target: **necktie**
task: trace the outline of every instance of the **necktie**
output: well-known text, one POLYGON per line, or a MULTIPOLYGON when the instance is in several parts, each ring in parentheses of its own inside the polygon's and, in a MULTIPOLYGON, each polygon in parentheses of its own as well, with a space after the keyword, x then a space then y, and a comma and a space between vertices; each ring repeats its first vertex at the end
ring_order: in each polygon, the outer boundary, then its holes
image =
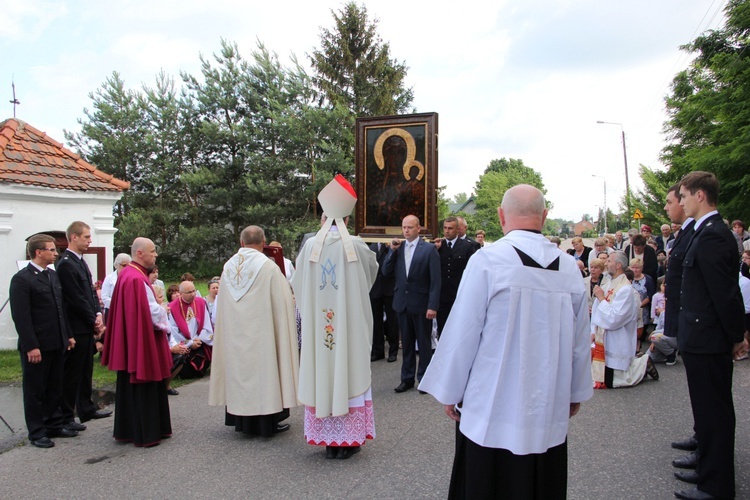
POLYGON ((411 263, 413 253, 413 249, 414 245, 411 243, 406 243, 405 264, 406 272, 406 276, 408 277, 410 265, 411 263))
POLYGON ((451 241, 448 241, 448 248, 451 249, 452 249, 452 245, 453 245, 451 241))

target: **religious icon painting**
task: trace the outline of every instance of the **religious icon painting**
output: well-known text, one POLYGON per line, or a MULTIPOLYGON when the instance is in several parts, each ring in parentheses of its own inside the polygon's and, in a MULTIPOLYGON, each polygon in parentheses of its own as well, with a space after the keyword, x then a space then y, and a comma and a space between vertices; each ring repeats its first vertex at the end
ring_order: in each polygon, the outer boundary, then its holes
POLYGON ((355 232, 363 237, 388 237, 401 234, 401 220, 408 215, 417 215, 423 228, 421 235, 431 238, 437 235, 437 171, 437 141, 438 113, 423 113, 419 114, 362 118, 357 119, 356 156, 356 187, 358 200, 355 232))

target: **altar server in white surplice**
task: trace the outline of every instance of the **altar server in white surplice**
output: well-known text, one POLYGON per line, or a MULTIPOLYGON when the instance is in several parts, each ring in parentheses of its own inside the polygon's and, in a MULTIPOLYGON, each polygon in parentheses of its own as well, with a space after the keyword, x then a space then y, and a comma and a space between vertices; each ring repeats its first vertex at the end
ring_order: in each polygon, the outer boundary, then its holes
POLYGON ((289 417, 289 408, 297 407, 298 358, 296 324, 292 294, 288 283, 278 266, 262 252, 265 241, 263 229, 250 225, 241 232, 241 248, 225 265, 220 281, 220 291, 215 304, 215 327, 209 397, 209 405, 226 406, 225 423, 246 434, 267 437, 289 429, 289 425, 280 422, 289 417))
POLYGON ((542 193, 530 185, 518 185, 508 190, 498 211, 505 236, 494 244, 475 253, 465 270, 454 305, 431 363, 419 387, 444 404, 446 415, 458 422, 455 455, 449 498, 565 498, 567 483, 567 443, 568 421, 592 395, 589 321, 587 296, 574 259, 562 252, 541 234, 547 211, 542 193))
POLYGON ((304 435, 309 444, 326 446, 326 458, 346 459, 358 452, 367 439, 373 439, 375 435, 371 390, 370 360, 373 322, 369 294, 377 275, 378 266, 375 255, 360 238, 349 235, 346 228, 348 217, 356 202, 356 196, 352 187, 342 176, 338 175, 320 193, 318 198, 324 211, 323 226, 315 237, 308 240, 299 255, 292 283, 302 322, 302 336, 299 393, 299 401, 305 405, 304 435))

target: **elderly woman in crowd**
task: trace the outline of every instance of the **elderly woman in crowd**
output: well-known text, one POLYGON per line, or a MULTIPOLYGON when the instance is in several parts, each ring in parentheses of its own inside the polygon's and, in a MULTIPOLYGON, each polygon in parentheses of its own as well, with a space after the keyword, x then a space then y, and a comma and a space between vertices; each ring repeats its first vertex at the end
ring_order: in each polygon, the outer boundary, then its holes
POLYGON ((594 251, 589 252, 589 256, 587 260, 587 267, 591 267, 591 261, 599 257, 600 254, 604 252, 609 253, 607 241, 606 237, 600 237, 594 240, 594 251))

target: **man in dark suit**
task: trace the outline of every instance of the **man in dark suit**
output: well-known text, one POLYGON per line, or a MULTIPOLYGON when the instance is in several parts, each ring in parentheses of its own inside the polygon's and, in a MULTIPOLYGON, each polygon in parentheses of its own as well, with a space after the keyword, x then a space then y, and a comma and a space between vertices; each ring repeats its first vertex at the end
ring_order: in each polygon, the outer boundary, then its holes
POLYGON ((661 235, 654 238, 657 244, 657 250, 667 250, 667 244, 675 238, 675 236, 672 232, 670 224, 664 224, 660 226, 661 235))
POLYGON ((698 446, 697 488, 675 492, 675 496, 685 499, 708 498, 735 498, 734 457, 735 421, 732 393, 733 353, 747 345, 744 339, 744 307, 738 283, 737 264, 739 260, 736 241, 716 209, 719 190, 718 180, 712 173, 696 171, 685 176, 680 183, 680 203, 686 215, 695 219, 694 233, 687 245, 684 257, 678 332, 678 345, 685 366, 698 446))
POLYGON ((92 390, 93 358, 95 351, 95 334, 98 338, 105 331, 98 298, 94 289, 92 277, 89 267, 83 259, 83 254, 91 243, 91 231, 88 225, 77 220, 69 226, 66 232, 69 247, 57 263, 57 270, 63 290, 64 304, 71 331, 76 341, 77 348, 69 351, 65 357, 63 394, 61 407, 65 427, 79 431, 85 430, 83 423, 91 419, 108 417, 112 412, 97 409, 91 398, 92 390), (74 410, 80 420, 80 424, 74 421, 74 410))
POLYGON ((469 239, 460 239, 458 230, 459 222, 456 217, 447 217, 443 224, 444 238, 435 238, 435 245, 440 256, 441 276, 440 307, 437 314, 438 332, 438 339, 442 331, 455 301, 460 281, 469 259, 476 252, 475 247, 469 239))
MULTIPOLYGON (((674 222, 681 224, 682 228, 677 235, 668 259, 667 271, 665 277, 665 284, 664 337, 653 340, 650 355, 654 362, 665 362, 669 365, 676 364, 677 346, 678 318, 680 307, 680 291, 682 280, 682 263, 687 245, 692 235, 694 222, 693 218, 686 218, 685 212, 680 205, 679 184, 674 184, 668 191, 664 208, 669 218, 674 222)), ((689 451, 693 451, 697 446, 690 444, 689 440, 684 442, 675 442, 672 447, 689 451)))
POLYGON ((385 243, 371 243, 370 248, 375 254, 379 266, 376 280, 369 293, 373 317, 373 338, 371 354, 371 361, 376 361, 385 358, 385 339, 387 338, 389 346, 388 355, 388 362, 395 362, 397 359, 399 339, 398 324, 395 311, 393 309, 393 300, 395 281, 393 276, 384 276, 383 272, 385 261, 389 252, 389 245, 385 243))
MULTIPOLYGON (((653 340, 650 355, 654 362, 664 361, 669 365, 676 364, 678 327, 683 266, 683 262, 688 243, 692 237, 695 221, 691 218, 687 217, 680 203, 680 183, 669 188, 664 209, 673 224, 677 224, 680 228, 673 236, 668 259, 667 271, 665 277, 665 286, 664 336, 653 340)), ((695 452, 673 461, 673 465, 685 469, 695 469, 698 460, 697 447, 697 441, 694 435, 689 438, 671 443, 672 448, 681 450, 695 452)), ((694 470, 676 471, 675 476, 679 479, 693 484, 697 483, 697 474, 694 470)))
POLYGON ((417 380, 421 380, 432 357, 432 347, 431 343, 432 321, 436 318, 440 300, 441 277, 440 260, 436 248, 419 237, 420 223, 416 216, 408 215, 402 220, 402 229, 405 241, 394 239, 386 259, 383 274, 387 276, 394 276, 396 281, 393 302, 398 318, 402 343, 402 355, 401 384, 394 389, 398 394, 414 387, 415 370, 417 380), (415 341, 419 348, 419 357, 418 370, 415 348, 415 341))
POLYGON ((19 336, 18 345, 22 365, 24 410, 29 439, 32 445, 42 448, 54 447, 51 437, 72 437, 78 435, 76 431, 65 429, 59 407, 62 390, 64 350, 75 347, 75 342, 67 328, 63 307, 62 289, 55 271, 46 268, 54 263, 57 254, 54 240, 50 235, 33 235, 28 241, 28 252, 32 259, 28 266, 20 271, 12 278, 10 286, 10 298, 11 314, 19 336))
POLYGON ((629 261, 635 258, 640 258, 643 262, 643 273, 652 277, 655 284, 658 278, 658 262, 655 249, 648 245, 646 237, 641 234, 637 234, 632 239, 624 251, 629 261))
POLYGON ((458 238, 469 243, 474 249, 474 251, 478 251, 482 246, 481 244, 467 235, 468 226, 464 217, 456 217, 458 224, 458 238))

